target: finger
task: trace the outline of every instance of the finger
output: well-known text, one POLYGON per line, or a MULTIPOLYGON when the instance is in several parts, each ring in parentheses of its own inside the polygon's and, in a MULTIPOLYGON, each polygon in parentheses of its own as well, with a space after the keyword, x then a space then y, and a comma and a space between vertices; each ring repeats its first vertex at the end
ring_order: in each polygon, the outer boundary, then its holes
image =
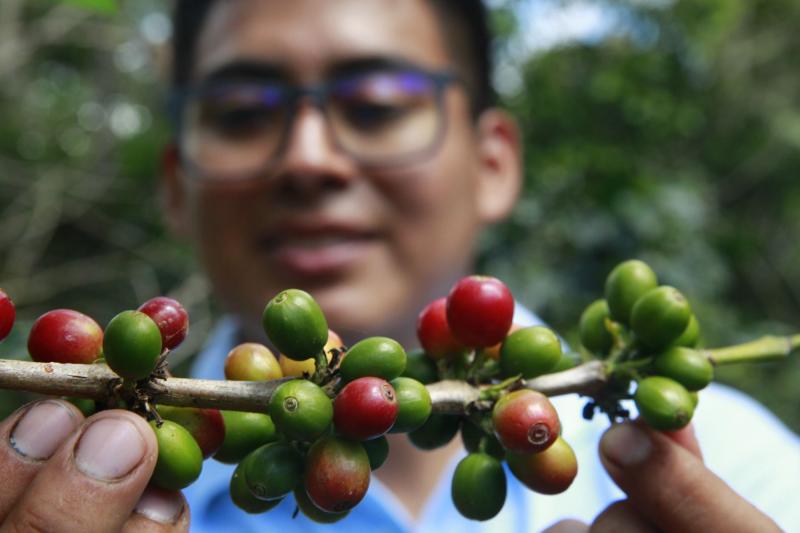
POLYGON ((671 439, 694 455, 702 461, 703 458, 699 443, 697 440, 693 424, 690 424, 676 431, 666 432, 662 433, 671 439))
POLYGON ((169 491, 150 485, 143 493, 132 514, 125 523, 122 529, 122 533, 182 533, 188 531, 190 518, 189 507, 180 491, 169 491))
POLYGON ((554 524, 541 532, 544 533, 587 533, 589 530, 589 526, 581 521, 572 519, 565 519, 554 524))
POLYGON ((86 420, 82 427, 63 444, 40 471, 15 506, 0 531, 39 531, 58 532, 63 531, 100 532, 119 530, 132 512, 152 473, 157 457, 157 444, 153 431, 141 417, 127 411, 111 410, 95 415, 86 420))
POLYGON ((613 425, 603 436, 600 442, 600 455, 602 463, 615 482, 626 494, 639 513, 660 528, 669 531, 779 531, 774 522, 737 494, 719 478, 704 466, 699 458, 666 436, 633 423, 613 425))
POLYGON ((50 399, 29 404, 19 409, 0 424, 0 478, 3 487, 0 491, 0 524, 4 520, 26 488, 58 448, 80 425, 84 418, 78 409, 68 402, 50 399))
POLYGON ((657 529, 642 517, 638 513, 628 500, 622 500, 613 503, 606 508, 594 521, 589 531, 593 533, 657 533, 657 529))

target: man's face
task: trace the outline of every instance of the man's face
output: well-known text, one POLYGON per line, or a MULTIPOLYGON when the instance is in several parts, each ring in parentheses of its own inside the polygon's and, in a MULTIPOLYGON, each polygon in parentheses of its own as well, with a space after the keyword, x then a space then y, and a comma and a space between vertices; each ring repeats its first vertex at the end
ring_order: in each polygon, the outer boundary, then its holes
MULTIPOLYGON (((406 342, 413 318, 426 302, 445 293, 450 284, 469 269, 475 237, 487 218, 481 204, 484 191, 480 186, 482 164, 475 127, 470 118, 468 98, 462 86, 452 83, 442 94, 447 127, 439 149, 423 158, 387 167, 363 164, 334 144, 323 112, 311 102, 300 102, 285 146, 274 166, 260 178, 240 182, 200 181, 187 169, 178 169, 173 177, 171 218, 191 239, 218 295, 226 308, 242 317, 249 334, 257 330, 264 304, 280 290, 292 287, 308 290, 322 306, 331 327, 349 341, 373 334, 395 335, 406 342)), ((453 68, 435 14, 426 1, 367 0, 225 0, 213 7, 197 42, 192 82, 199 83, 239 63, 262 65, 288 83, 305 85, 327 80, 338 68, 362 61, 400 60, 431 71, 453 68)))

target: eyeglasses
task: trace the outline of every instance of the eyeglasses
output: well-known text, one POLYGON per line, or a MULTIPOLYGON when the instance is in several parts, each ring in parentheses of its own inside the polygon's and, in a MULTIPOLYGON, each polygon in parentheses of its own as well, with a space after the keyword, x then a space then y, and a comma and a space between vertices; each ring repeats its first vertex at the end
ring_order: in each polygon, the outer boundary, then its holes
POLYGON ((308 99, 324 112, 329 134, 336 148, 352 157, 363 166, 394 166, 425 158, 437 149, 444 135, 446 121, 443 100, 444 89, 458 78, 454 74, 444 71, 433 72, 415 68, 400 68, 365 72, 339 77, 313 85, 299 86, 277 81, 248 81, 212 82, 174 93, 171 105, 177 127, 181 157, 198 178, 217 180, 241 180, 263 175, 276 164, 286 147, 300 102, 308 99))

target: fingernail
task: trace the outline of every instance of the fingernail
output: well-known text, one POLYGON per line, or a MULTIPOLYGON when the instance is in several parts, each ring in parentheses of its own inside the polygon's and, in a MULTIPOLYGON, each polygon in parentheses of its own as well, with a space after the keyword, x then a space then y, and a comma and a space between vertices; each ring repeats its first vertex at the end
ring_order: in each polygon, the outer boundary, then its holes
POLYGON ((621 467, 630 467, 643 463, 651 453, 652 443, 644 431, 629 423, 613 425, 602 437, 600 443, 600 451, 607 459, 621 467))
POLYGON ((77 445, 75 456, 76 465, 84 474, 97 479, 107 481, 115 480, 123 477, 142 461, 146 450, 145 444, 139 432, 132 422, 121 418, 103 418, 94 422, 86 429, 77 445))
POLYGON ((43 401, 32 406, 17 423, 11 433, 9 440, 11 446, 20 454, 28 458, 36 460, 46 460, 53 454, 60 445, 78 426, 78 421, 74 414, 66 407, 55 401, 43 401))
POLYGON ((148 486, 142 495, 134 510, 136 512, 153 521, 166 524, 172 524, 177 521, 183 509, 183 501, 180 492, 167 490, 152 486, 148 486))

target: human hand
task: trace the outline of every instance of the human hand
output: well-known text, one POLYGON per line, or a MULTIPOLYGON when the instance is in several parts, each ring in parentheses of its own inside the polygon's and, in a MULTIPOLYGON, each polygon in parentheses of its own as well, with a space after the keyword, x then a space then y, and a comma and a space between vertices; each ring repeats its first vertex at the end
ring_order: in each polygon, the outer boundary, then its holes
POLYGON ((740 496, 703 464, 702 457, 692 426, 670 433, 660 433, 634 421, 609 427, 600 442, 600 459, 612 479, 626 494, 628 498, 613 503, 597 516, 591 526, 572 520, 561 521, 547 529, 545 533, 590 532, 651 532, 659 531, 676 532, 699 531, 730 532, 751 531, 767 532, 781 530, 772 520, 740 496))
POLYGON ((145 420, 130 412, 119 410, 106 410, 85 419, 78 409, 66 401, 44 400, 23 406, 0 424, 0 481, 0 531, 94 532, 121 531, 129 533, 151 532, 168 533, 188 531, 189 510, 181 494, 147 486, 156 462, 158 453, 155 435, 145 420))

